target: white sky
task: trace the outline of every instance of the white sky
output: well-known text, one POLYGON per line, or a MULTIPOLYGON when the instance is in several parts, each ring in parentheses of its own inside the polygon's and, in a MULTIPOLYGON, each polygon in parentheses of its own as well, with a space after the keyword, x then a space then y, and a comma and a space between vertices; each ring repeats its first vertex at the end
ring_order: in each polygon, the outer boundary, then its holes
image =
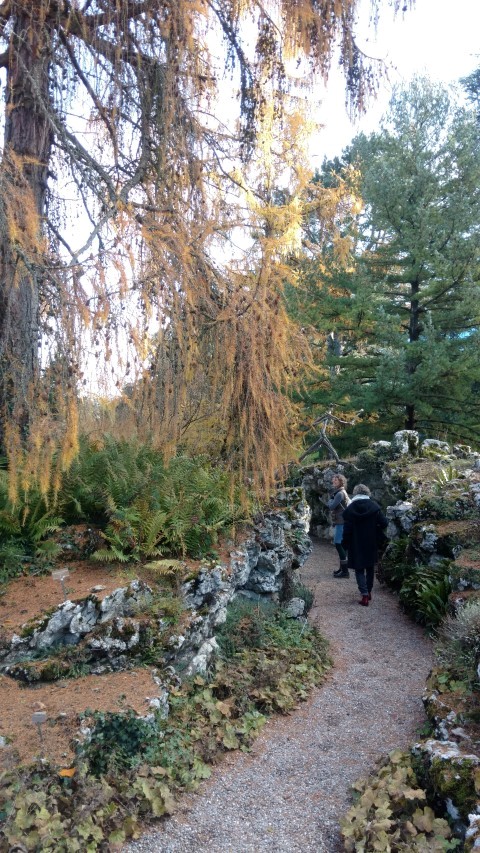
MULTIPOLYGON (((345 108, 344 85, 339 73, 333 71, 323 100, 320 116, 324 128, 316 141, 314 165, 319 166, 324 156, 331 157, 340 153, 357 131, 362 130, 368 133, 376 129, 380 118, 387 109, 392 86, 399 83, 407 82, 416 74, 425 74, 437 81, 454 84, 461 77, 468 75, 480 65, 480 0, 416 0, 415 8, 403 14, 399 13, 394 20, 391 10, 383 3, 376 37, 373 26, 358 43, 362 50, 370 56, 384 59, 390 65, 389 82, 384 84, 378 97, 372 103, 363 119, 354 126, 350 122, 345 108)), ((365 10, 362 19, 368 20, 369 2, 365 0, 365 10)))

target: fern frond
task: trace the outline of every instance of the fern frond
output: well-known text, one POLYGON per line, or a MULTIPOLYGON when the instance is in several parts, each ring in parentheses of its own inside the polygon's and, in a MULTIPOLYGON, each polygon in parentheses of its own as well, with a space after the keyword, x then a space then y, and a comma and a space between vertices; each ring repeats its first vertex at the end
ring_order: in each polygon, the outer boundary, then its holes
POLYGON ((30 537, 33 542, 39 542, 46 534, 55 532, 64 524, 64 520, 59 517, 53 517, 46 515, 39 519, 32 524, 29 519, 28 532, 30 537))
POLYGON ((132 561, 132 557, 126 554, 122 551, 112 547, 108 549, 99 549, 92 554, 92 559, 99 562, 112 562, 119 561, 117 562, 127 563, 132 561))
POLYGON ((153 561, 145 564, 144 568, 157 576, 171 576, 177 574, 184 568, 184 564, 182 561, 174 559, 163 559, 161 560, 153 561))

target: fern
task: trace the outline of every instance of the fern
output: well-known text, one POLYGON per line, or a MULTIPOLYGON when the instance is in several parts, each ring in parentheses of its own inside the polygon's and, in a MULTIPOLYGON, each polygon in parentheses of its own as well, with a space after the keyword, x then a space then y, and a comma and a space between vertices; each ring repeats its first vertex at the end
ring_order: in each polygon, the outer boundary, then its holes
POLYGON ((435 628, 444 617, 447 610, 449 594, 452 590, 448 576, 448 560, 444 564, 436 567, 428 566, 422 566, 414 567, 413 573, 406 579, 401 588, 399 598, 403 607, 414 616, 416 620, 430 629, 435 628))
POLYGON ((92 559, 99 562, 119 562, 126 563, 130 562, 132 558, 121 550, 113 546, 109 548, 96 550, 92 555, 92 559))
POLYGON ((4 583, 22 573, 25 562, 28 558, 23 547, 21 542, 17 539, 13 538, 0 542, 0 583, 4 583))
POLYGON ((19 519, 4 510, 0 511, 0 538, 11 536, 20 535, 21 533, 21 527, 19 519))
POLYGON ((53 517, 46 514, 32 523, 30 520, 27 526, 29 538, 35 543, 37 543, 45 537, 49 533, 56 532, 64 523, 63 519, 59 517, 53 517))
POLYGON ((158 555, 163 551, 159 545, 160 540, 164 538, 164 532, 167 516, 163 510, 156 510, 146 522, 144 531, 145 537, 143 548, 146 557, 151 556, 158 555))
POLYGON ((151 562, 145 564, 144 568, 151 573, 154 577, 167 578, 176 577, 181 574, 185 567, 185 565, 182 561, 173 559, 164 559, 151 562))
POLYGON ((101 446, 90 444, 82 438, 79 457, 65 476, 58 497, 58 505, 67 521, 77 520, 79 508, 85 518, 102 523, 106 547, 99 550, 103 558, 130 560, 147 559, 165 554, 201 557, 208 553, 220 534, 229 530, 230 526, 245 515, 236 493, 232 499, 231 477, 218 466, 212 467, 207 458, 174 457, 166 467, 161 454, 151 446, 133 441, 119 441, 108 435, 103 438, 101 446))

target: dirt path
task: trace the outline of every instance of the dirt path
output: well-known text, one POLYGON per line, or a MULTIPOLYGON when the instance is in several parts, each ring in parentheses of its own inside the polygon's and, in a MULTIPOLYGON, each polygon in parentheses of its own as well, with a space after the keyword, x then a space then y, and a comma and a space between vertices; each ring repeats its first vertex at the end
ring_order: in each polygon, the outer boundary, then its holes
POLYGON ((370 771, 378 757, 394 748, 410 746, 424 720, 421 696, 432 661, 432 647, 421 631, 400 612, 397 601, 387 590, 376 585, 369 608, 358 607, 359 598, 354 579, 336 581, 331 575, 338 562, 333 547, 320 542, 302 570, 302 580, 315 591, 315 604, 310 618, 330 641, 335 666, 327 682, 291 716, 270 721, 249 755, 230 755, 198 793, 185 797, 178 812, 155 832, 124 848, 132 853, 226 853, 231 850, 237 853, 336 853, 342 849, 337 823, 349 807, 349 784, 370 771))

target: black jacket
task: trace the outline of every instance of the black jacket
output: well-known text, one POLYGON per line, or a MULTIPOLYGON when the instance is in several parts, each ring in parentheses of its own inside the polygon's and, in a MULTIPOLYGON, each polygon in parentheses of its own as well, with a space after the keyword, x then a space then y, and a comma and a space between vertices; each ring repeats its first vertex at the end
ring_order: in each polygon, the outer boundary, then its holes
POLYGON ((384 531, 388 523, 378 504, 370 498, 361 497, 353 500, 345 510, 343 517, 344 522, 343 543, 348 552, 348 567, 354 569, 363 569, 374 566, 378 558, 378 548, 384 538, 384 531))

